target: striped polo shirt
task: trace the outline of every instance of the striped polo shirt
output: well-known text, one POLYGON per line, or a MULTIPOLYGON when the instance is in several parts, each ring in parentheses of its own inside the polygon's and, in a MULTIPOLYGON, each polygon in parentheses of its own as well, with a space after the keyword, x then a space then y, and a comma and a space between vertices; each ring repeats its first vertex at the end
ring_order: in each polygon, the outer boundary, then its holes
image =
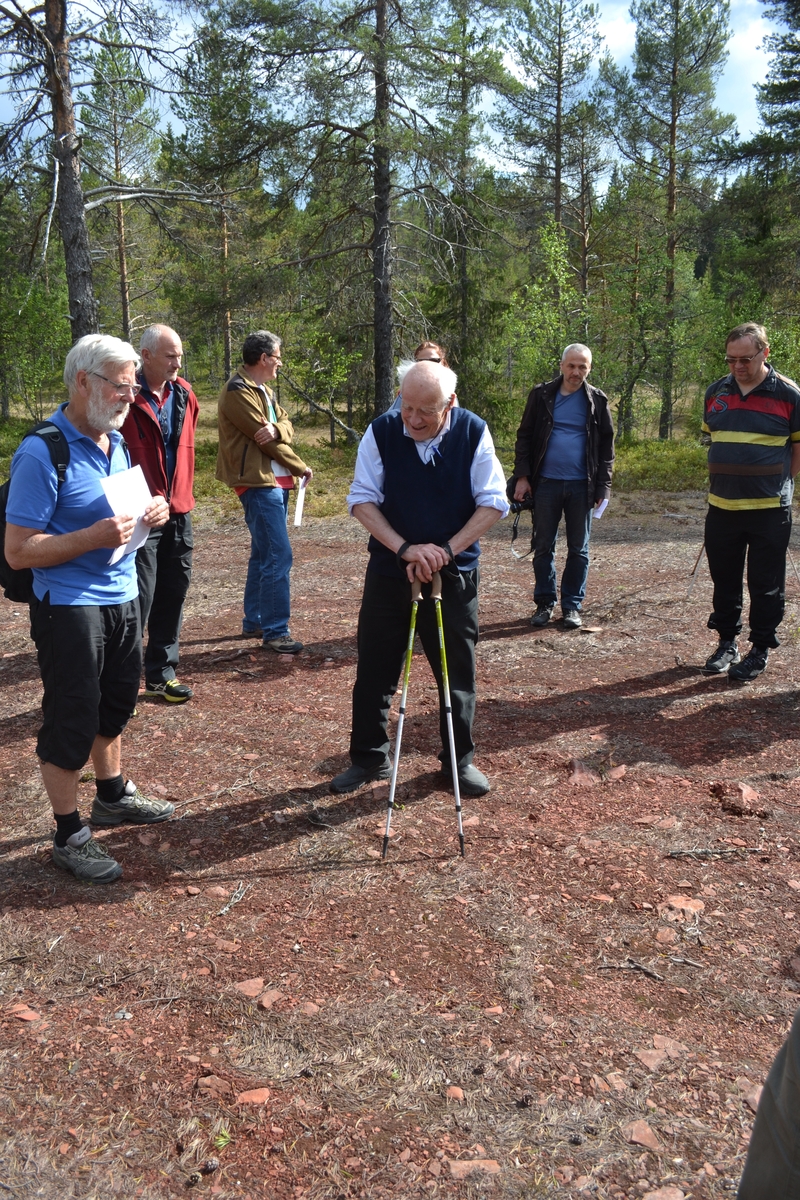
POLYGON ((792 380, 778 374, 770 366, 768 376, 745 397, 731 374, 711 385, 705 394, 703 430, 711 436, 708 460, 710 479, 709 504, 727 510, 748 510, 791 506, 793 486, 790 470, 792 443, 800 441, 800 389, 792 380))

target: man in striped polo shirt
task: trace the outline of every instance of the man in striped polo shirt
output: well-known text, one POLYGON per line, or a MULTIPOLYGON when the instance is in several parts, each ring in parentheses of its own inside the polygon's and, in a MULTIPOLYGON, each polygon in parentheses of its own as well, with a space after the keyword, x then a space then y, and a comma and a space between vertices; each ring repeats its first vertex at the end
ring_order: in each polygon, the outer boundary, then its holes
POLYGON ((793 480, 800 467, 800 388, 791 380, 778 374, 767 362, 769 347, 763 326, 750 322, 733 328, 726 340, 726 360, 731 373, 711 385, 705 395, 703 430, 710 435, 709 462, 710 487, 704 540, 713 584, 713 610, 707 625, 718 632, 720 643, 705 665, 705 671, 741 681, 754 679, 765 670, 770 649, 778 646, 776 631, 784 615, 786 554, 790 536, 793 480), (745 559, 750 600, 750 651, 742 660, 736 640, 742 628, 743 582, 745 559))

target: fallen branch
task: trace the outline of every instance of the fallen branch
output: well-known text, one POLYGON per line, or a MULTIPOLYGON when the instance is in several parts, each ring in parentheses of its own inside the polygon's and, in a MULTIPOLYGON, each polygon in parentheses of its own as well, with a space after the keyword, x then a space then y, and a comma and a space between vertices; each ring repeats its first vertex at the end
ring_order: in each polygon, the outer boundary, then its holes
POLYGON ((676 965, 687 965, 698 968, 703 968, 704 965, 688 958, 674 956, 676 957, 670 957, 669 961, 676 965))
POLYGON ((711 847, 669 851, 666 857, 672 858, 680 858, 684 857, 697 859, 718 857, 723 858, 741 857, 753 853, 765 853, 764 847, 746 847, 725 846, 721 847, 711 847))
POLYGON ((658 973, 642 964, 637 962, 629 957, 622 963, 609 963, 604 960, 602 964, 598 967, 598 970, 608 969, 613 970, 617 970, 638 971, 658 981, 664 981, 664 977, 658 973))
POLYGON ((219 911, 216 915, 224 915, 233 907, 241 901, 253 885, 240 882, 235 891, 227 902, 219 911))

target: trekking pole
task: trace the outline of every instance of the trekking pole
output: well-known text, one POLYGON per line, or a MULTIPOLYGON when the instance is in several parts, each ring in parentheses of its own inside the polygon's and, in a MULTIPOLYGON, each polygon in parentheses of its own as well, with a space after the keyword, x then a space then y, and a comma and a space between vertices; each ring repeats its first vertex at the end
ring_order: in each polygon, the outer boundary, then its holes
POLYGON ((686 601, 690 599, 697 576, 701 559, 705 549, 705 541, 703 541, 697 556, 691 575, 691 580, 687 594, 686 601))
POLYGON ((438 635, 440 650, 443 694, 449 742, 452 777, 453 781, 460 850, 461 857, 465 856, 464 838, 462 820, 462 814, 452 713, 441 607, 442 592, 440 572, 436 571, 433 576, 431 597, 434 601, 435 605, 438 635))
POLYGON ((417 617, 418 607, 421 596, 421 584, 416 578, 412 585, 412 602, 409 633, 406 653, 402 688, 391 778, 388 799, 386 823, 381 856, 384 860, 387 853, 398 773, 403 729, 417 617))
POLYGON ((800 574, 798 574, 798 570, 790 550, 787 545, 787 555, 794 571, 796 578, 800 584, 800 574))

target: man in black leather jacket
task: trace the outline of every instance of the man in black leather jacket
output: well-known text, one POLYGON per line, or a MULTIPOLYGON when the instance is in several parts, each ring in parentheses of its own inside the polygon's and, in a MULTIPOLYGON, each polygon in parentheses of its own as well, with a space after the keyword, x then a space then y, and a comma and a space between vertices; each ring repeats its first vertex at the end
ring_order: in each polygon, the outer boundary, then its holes
POLYGON ((533 497, 534 527, 534 600, 536 608, 530 624, 541 628, 549 623, 558 598, 555 565, 555 554, 558 526, 563 513, 566 522, 567 558, 561 581, 561 603, 565 629, 579 629, 589 563, 588 549, 593 511, 604 507, 609 498, 614 455, 614 430, 607 395, 586 382, 592 363, 591 351, 583 344, 571 344, 563 353, 559 377, 535 387, 530 393, 517 435, 515 450, 515 501, 533 497))

